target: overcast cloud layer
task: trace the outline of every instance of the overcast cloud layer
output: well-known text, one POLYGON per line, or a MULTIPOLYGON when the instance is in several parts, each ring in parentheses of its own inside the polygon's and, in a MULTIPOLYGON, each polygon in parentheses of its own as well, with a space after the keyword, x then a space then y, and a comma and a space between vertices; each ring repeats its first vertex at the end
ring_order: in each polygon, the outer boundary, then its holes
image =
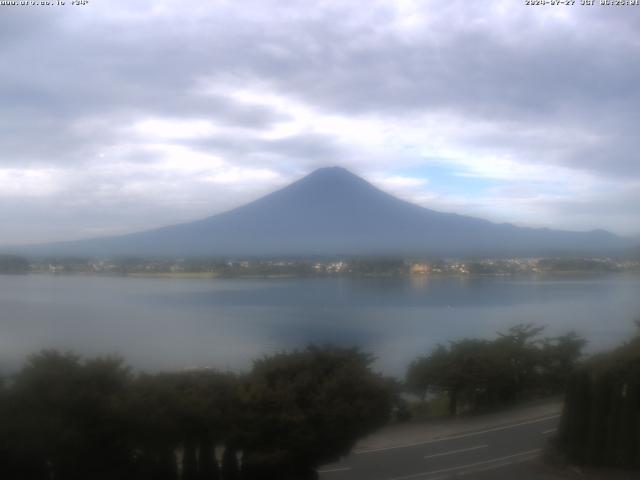
POLYGON ((0 7, 0 233, 0 244, 38 242, 127 232, 199 218, 246 203, 321 166, 342 165, 392 193, 425 206, 519 224, 581 230, 603 228, 625 235, 640 235, 640 172, 638 127, 640 111, 640 7, 527 7, 520 1, 280 1, 139 1, 93 0, 85 7, 0 7))

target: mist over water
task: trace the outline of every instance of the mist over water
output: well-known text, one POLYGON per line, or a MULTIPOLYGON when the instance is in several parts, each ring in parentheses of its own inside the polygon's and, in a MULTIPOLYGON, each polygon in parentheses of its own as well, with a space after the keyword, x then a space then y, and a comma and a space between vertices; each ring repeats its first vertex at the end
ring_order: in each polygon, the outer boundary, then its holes
POLYGON ((18 367, 27 355, 43 348, 69 349, 84 355, 114 354, 123 356, 133 367, 151 370, 206 366, 235 370, 249 367, 252 359, 266 353, 303 346, 311 342, 322 344, 357 345, 377 356, 376 367, 385 373, 401 375, 409 362, 438 343, 468 337, 491 337, 517 323, 530 322, 548 326, 547 334, 563 333, 572 329, 589 339, 589 351, 617 345, 634 331, 634 321, 640 314, 640 277, 616 275, 575 278, 470 278, 466 277, 255 279, 184 280, 121 277, 28 275, 0 275, 0 370, 10 371, 18 367))

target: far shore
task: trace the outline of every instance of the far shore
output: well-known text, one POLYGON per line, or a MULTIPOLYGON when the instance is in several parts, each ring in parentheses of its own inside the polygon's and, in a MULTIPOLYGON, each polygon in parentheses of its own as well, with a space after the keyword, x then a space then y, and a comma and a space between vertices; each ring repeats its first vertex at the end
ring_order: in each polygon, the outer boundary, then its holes
POLYGON ((450 278, 467 279, 492 278, 501 279, 558 279, 591 278, 614 275, 639 275, 640 271, 634 270, 607 272, 570 271, 537 272, 501 273, 441 273, 419 274, 357 274, 351 273, 329 274, 302 274, 288 273, 258 274, 254 273, 240 274, 227 274, 216 272, 106 272, 72 271, 53 272, 43 270, 39 271, 15 272, 0 272, 0 275, 29 275, 74 276, 109 277, 121 277, 157 279, 190 280, 235 279, 282 279, 333 278, 353 278, 357 279, 368 278, 404 278, 417 281, 421 280, 450 278))

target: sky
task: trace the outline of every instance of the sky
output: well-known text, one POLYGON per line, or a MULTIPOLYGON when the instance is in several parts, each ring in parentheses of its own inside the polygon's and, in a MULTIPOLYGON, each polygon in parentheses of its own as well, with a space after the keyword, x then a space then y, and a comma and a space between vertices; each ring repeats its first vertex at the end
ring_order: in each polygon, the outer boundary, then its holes
POLYGON ((240 0, 150 1, 90 0, 86 5, 0 6, 0 244, 23 244, 125 233, 201 218, 240 206, 324 166, 343 166, 390 193, 426 207, 522 225, 577 230, 606 229, 621 235, 640 237, 640 121, 640 7, 628 6, 526 6, 524 1, 334 0, 240 0))

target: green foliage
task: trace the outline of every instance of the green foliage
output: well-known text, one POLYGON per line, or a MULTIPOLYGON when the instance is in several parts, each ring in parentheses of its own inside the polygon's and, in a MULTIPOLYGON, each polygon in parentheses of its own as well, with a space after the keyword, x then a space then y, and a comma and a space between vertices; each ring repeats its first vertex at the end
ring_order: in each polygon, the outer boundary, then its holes
POLYGON ((540 338, 544 328, 528 324, 513 327, 493 340, 468 339, 452 342, 447 346, 439 345, 428 355, 417 359, 409 366, 406 377, 407 388, 424 399, 428 395, 447 395, 449 400, 449 413, 453 415, 461 411, 472 411, 507 404, 525 397, 562 392, 567 377, 580 358, 585 341, 573 332, 563 336, 550 338, 540 338))
POLYGON ((572 331, 564 335, 556 337, 544 339, 542 345, 542 366, 544 374, 542 380, 547 389, 552 392, 561 392, 565 389, 567 380, 576 367, 577 360, 581 358, 583 349, 586 345, 586 340, 578 335, 577 333, 572 331))
POLYGON ((640 334, 630 341, 612 352, 596 355, 582 368, 571 375, 566 394, 565 404, 558 441, 560 447, 572 462, 598 466, 629 467, 640 467, 640 334))
POLYGON ((36 478, 45 475, 56 478, 110 478, 128 466, 129 459, 124 440, 124 410, 126 389, 130 380, 129 372, 119 360, 107 358, 83 362, 75 355, 46 351, 30 357, 7 394, 5 434, 11 439, 8 478, 23 478, 21 474, 25 469, 36 478))
POLYGON ((393 276, 407 274, 408 268, 403 259, 399 258, 372 257, 370 258, 356 258, 351 261, 351 272, 357 275, 370 276, 393 276))
POLYGON ((512 263, 504 261, 480 262, 476 261, 467 263, 467 272, 473 275, 485 275, 508 274, 514 274, 519 273, 519 266, 512 263))
POLYGON ((83 360, 73 354, 45 351, 30 357, 20 372, 9 382, 0 382, 0 477, 9 480, 68 480, 93 479, 180 480, 291 479, 315 478, 315 466, 347 453, 358 438, 384 423, 388 417, 394 400, 394 385, 370 369, 371 357, 357 350, 309 347, 305 350, 265 357, 257 361, 249 374, 241 377, 212 370, 133 375, 120 359, 108 358, 83 360), (214 446, 225 447, 221 466, 214 455, 214 446))
POLYGON ((225 480, 235 480, 241 477, 240 475, 236 449, 231 445, 227 445, 225 449, 223 454, 222 465, 222 478, 225 480))
POLYGON ((256 361, 252 372, 242 392, 246 415, 245 455, 248 461, 258 461, 278 471, 278 478, 300 478, 307 469, 336 459, 348 453, 357 439, 382 425, 387 421, 393 402, 393 392, 387 380, 370 370, 371 357, 355 349, 323 348, 310 347, 303 351, 279 354, 256 361))
POLYGON ((29 264, 27 259, 18 256, 10 255, 0 255, 0 273, 25 273, 29 271, 29 264))
POLYGON ((607 260, 584 258, 552 258, 550 259, 542 259, 538 261, 538 268, 543 271, 552 272, 610 272, 616 270, 616 266, 607 260))

